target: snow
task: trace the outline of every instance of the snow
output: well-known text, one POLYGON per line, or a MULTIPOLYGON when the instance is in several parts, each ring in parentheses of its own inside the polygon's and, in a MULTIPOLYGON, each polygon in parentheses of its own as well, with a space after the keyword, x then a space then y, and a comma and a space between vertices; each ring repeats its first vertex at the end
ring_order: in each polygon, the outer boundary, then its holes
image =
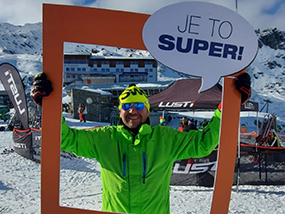
MULTIPOLYGON (((23 158, 14 152, 9 152, 12 147, 12 131, 1 132, 0 155, 0 166, 1 170, 0 179, 0 213, 7 214, 40 214, 41 184, 41 164, 23 158)), ((102 202, 101 195, 100 167, 98 163, 95 159, 79 158, 67 158, 61 157, 60 184, 60 206, 64 206, 95 210, 100 210, 102 202)), ((284 213, 285 201, 285 185, 279 186, 254 186, 242 185, 238 187, 233 186, 232 191, 229 212, 233 214, 251 213, 268 214, 266 213, 277 214, 284 213)), ((210 213, 213 188, 194 186, 170 186, 171 213, 176 214, 199 214, 210 213)), ((69 115, 64 113, 67 121, 71 127, 84 128, 109 125, 108 123, 100 123, 87 121, 87 123, 80 123, 78 120, 70 118, 69 115)), ((252 130, 256 129, 253 122, 256 118, 256 115, 251 113, 242 113, 241 118, 241 123, 247 124, 248 129, 252 130)), ((190 118, 202 120, 211 116, 214 112, 196 112, 186 114, 190 118)), ((181 113, 173 117, 173 120, 167 125, 176 128, 180 119, 185 113, 181 113)), ((5 125, 2 121, 0 125, 5 125)))
MULTIPOLYGON (((11 151, 12 145, 12 131, 0 132, 1 139, 0 144, 0 214, 40 214, 41 186, 41 164, 26 159, 11 151)), ((100 167, 96 160, 83 158, 67 158, 61 157, 60 200, 60 205, 65 206, 96 210, 100 210, 102 202, 101 197, 100 167)), ((259 102, 260 110, 268 98, 271 102, 268 112, 277 114, 279 124, 285 123, 284 103, 284 90, 285 86, 284 75, 284 49, 275 50, 264 45, 259 51, 257 56, 253 63, 249 66, 248 71, 252 78, 252 101, 259 102), (270 61, 283 66, 269 69, 267 65, 270 61)), ((17 67, 22 77, 31 77, 42 71, 42 34, 41 24, 28 24, 22 27, 17 27, 3 22, 0 26, 0 62, 7 62, 17 67)), ((245 186, 233 187, 229 209, 229 213, 240 214, 246 213, 273 214, 283 214, 285 205, 285 185, 279 186, 245 186)), ((213 188, 194 186, 171 186, 171 214, 199 214, 210 213, 213 188)), ((149 53, 144 51, 126 49, 115 47, 106 47, 82 44, 64 43, 65 53, 89 53, 93 48, 94 56, 116 56, 149 57, 149 53)), ((159 64, 158 81, 169 81, 183 77, 179 74, 159 64)), ((254 122, 257 117, 255 112, 249 113, 241 113, 241 124, 246 124, 248 132, 257 131, 254 122)), ((78 120, 72 119, 65 115, 70 126, 80 128, 109 125, 105 123, 90 122, 80 124, 78 120)), ((187 116, 195 119, 204 117, 209 118, 213 112, 183 112, 187 116)), ((178 121, 181 115, 177 115, 168 125, 174 128, 178 128, 178 121)), ((63 103, 71 102, 70 97, 63 94, 63 103)), ((258 119, 263 119, 264 113, 259 112, 258 119)), ((4 121, 0 121, 0 126, 4 125, 4 121)), ((2 84, 0 84, 0 90, 3 90, 2 84)), ((280 134, 285 134, 283 129, 280 134)))
POLYGON ((82 86, 82 89, 88 91, 97 93, 101 95, 110 96, 111 96, 113 95, 109 92, 98 89, 91 89, 88 87, 84 86, 83 88, 82 86))

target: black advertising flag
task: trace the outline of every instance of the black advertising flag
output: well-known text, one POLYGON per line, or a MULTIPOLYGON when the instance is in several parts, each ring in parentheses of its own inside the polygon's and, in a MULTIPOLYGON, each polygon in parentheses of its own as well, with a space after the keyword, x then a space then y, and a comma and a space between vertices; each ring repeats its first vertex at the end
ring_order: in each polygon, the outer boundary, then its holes
POLYGON ((23 127, 23 129, 27 129, 29 128, 28 119, 28 112, 26 98, 24 87, 23 83, 18 71, 17 70, 14 66, 8 63, 2 63, 0 66, 0 79, 14 107, 16 112, 19 117, 23 127))

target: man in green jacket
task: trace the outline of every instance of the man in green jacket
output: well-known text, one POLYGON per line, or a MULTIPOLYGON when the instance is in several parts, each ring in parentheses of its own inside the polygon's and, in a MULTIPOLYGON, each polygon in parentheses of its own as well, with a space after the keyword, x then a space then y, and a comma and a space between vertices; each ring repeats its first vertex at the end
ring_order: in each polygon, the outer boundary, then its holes
MULTIPOLYGON (((127 89, 123 91, 119 98, 120 122, 119 126, 107 126, 89 130, 70 128, 63 117, 62 124, 62 135, 61 150, 72 152, 79 156, 90 158, 95 158, 101 164, 101 175, 103 188, 102 199, 103 200, 102 211, 108 211, 126 213, 149 214, 170 214, 169 187, 172 171, 174 161, 183 159, 203 157, 209 155, 218 144, 219 140, 220 114, 220 110, 217 109, 208 125, 201 130, 191 130, 188 132, 181 132, 166 126, 159 126, 151 127, 149 119, 150 107, 146 93, 140 88, 134 85, 130 85, 127 89)), ((43 89, 37 90, 37 86, 48 80, 44 78, 36 80, 32 90, 33 97, 36 103, 41 103, 42 97, 48 95, 52 90, 48 89, 46 94, 43 89)), ((244 101, 248 99, 250 95, 250 82, 249 75, 238 83, 237 87, 241 92, 244 101), (247 90, 240 89, 246 85, 247 90)))

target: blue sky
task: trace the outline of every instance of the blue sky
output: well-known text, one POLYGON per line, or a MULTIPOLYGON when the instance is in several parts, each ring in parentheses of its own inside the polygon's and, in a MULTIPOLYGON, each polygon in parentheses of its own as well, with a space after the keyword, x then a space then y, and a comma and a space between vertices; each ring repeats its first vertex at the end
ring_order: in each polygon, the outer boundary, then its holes
MULTIPOLYGON (((282 8, 282 4, 284 6, 285 1, 283 0, 280 0, 276 1, 271 5, 268 7, 263 9, 265 10, 261 11, 266 14, 274 15, 278 11, 281 6, 282 8)), ((284 16, 285 18, 285 15, 284 16)))
POLYGON ((89 5, 97 1, 95 0, 83 0, 81 1, 74 1, 75 3, 73 4, 83 6, 85 5, 89 5))
MULTIPOLYGON (((182 0, 46 0, 0 0, 0 6, 1 10, 0 17, 0 22, 7 22, 16 25, 23 25, 26 23, 36 23, 42 21, 42 4, 45 3, 72 5, 120 10, 134 12, 150 14, 163 7, 173 3, 182 2, 182 0)), ((237 0, 238 4, 238 13, 242 16, 252 25, 254 29, 276 28, 285 31, 285 0, 237 0)), ((236 9, 236 0, 194 0, 197 1, 210 2, 224 6, 235 11, 236 9)))

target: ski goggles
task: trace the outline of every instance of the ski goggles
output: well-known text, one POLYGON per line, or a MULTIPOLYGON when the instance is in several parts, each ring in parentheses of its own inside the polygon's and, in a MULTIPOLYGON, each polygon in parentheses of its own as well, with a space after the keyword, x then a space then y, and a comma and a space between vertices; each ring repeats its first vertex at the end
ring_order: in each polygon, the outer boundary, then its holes
POLYGON ((142 102, 137 102, 135 103, 123 103, 122 105, 122 109, 126 111, 127 111, 133 106, 134 106, 136 110, 143 110, 145 106, 146 105, 142 102))

